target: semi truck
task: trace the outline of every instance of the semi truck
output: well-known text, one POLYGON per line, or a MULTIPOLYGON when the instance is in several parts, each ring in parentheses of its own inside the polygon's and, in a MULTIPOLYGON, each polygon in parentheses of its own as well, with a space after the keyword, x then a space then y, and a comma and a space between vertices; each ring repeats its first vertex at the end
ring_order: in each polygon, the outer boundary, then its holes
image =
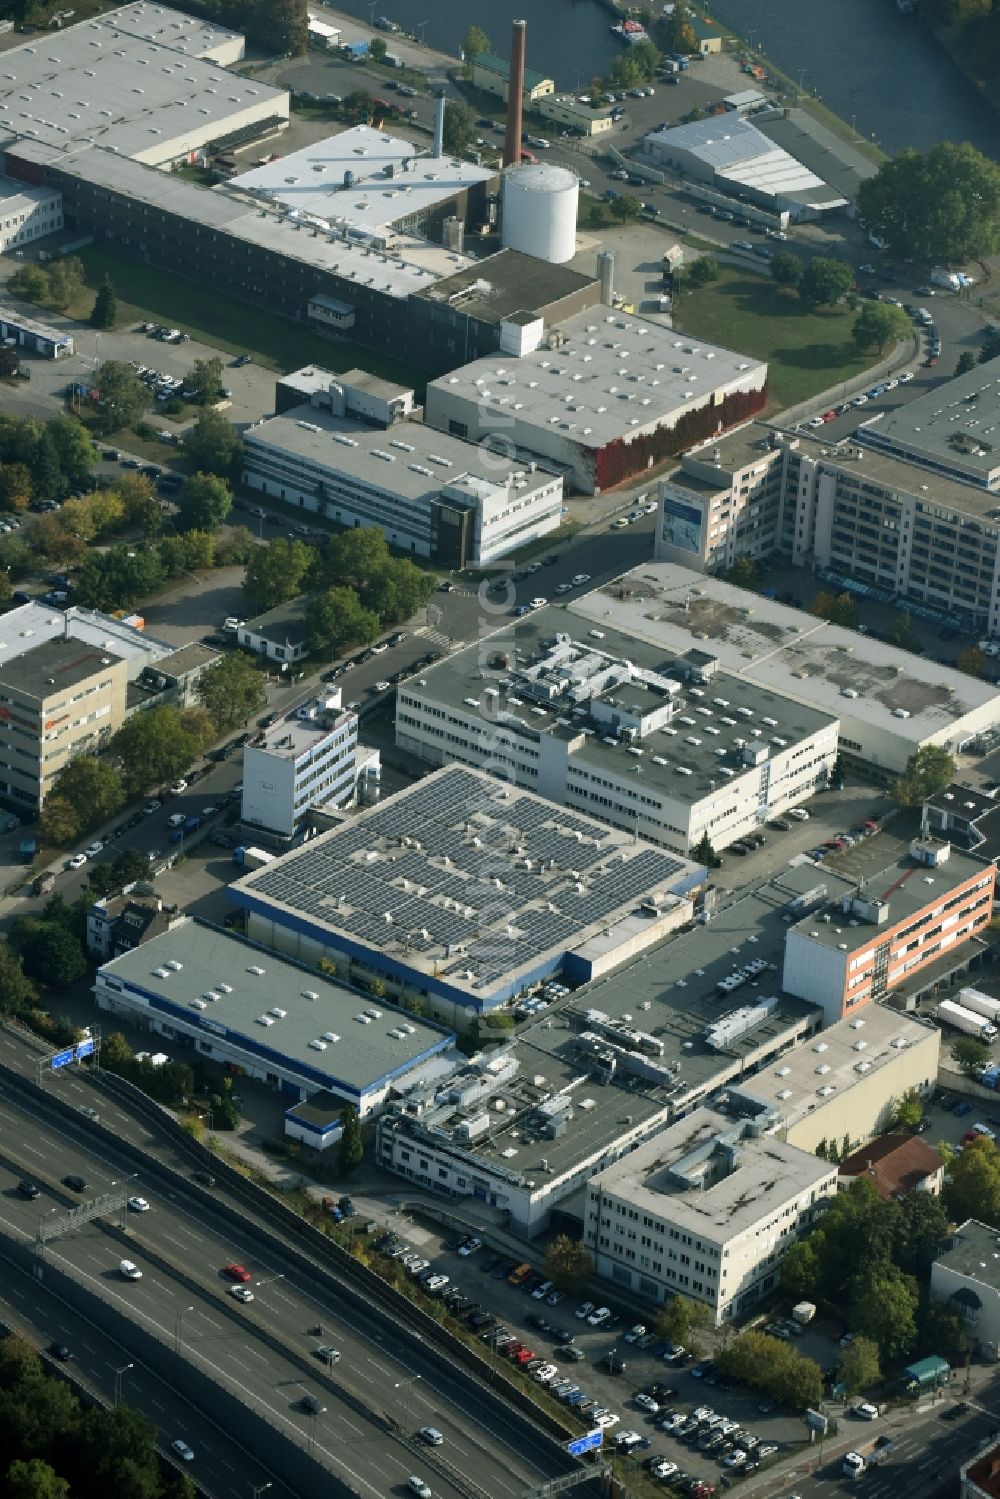
POLYGON ((891 1437, 883 1435, 857 1449, 846 1453, 843 1461, 842 1472, 845 1477, 857 1479, 870 1469, 884 1462, 892 1452, 894 1444, 891 1437))
POLYGON ((974 988, 963 988, 957 997, 957 1003, 966 1009, 989 1020, 995 1025, 1000 1024, 1000 1001, 989 996, 974 988))
POLYGON ((952 1000, 946 1000, 938 1005, 936 1013, 937 1018, 960 1031, 988 1043, 992 1043, 997 1037, 997 1027, 984 1016, 977 1014, 952 1000))

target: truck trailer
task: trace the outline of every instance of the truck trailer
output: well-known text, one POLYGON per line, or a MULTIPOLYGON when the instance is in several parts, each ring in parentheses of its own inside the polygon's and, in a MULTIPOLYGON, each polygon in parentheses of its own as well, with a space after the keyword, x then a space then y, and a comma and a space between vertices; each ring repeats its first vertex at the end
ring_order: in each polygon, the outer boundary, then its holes
POLYGON ((952 1000, 945 1000, 938 1005, 936 1013, 937 1018, 958 1030, 986 1042, 992 1043, 997 1037, 997 1027, 985 1017, 977 1014, 952 1000))
POLYGON ((960 990, 957 999, 957 1003, 976 1014, 984 1017, 995 1025, 1000 1025, 1000 1001, 989 996, 974 988, 968 987, 960 990))
POLYGON ((845 1477, 857 1479, 870 1469, 884 1462, 890 1455, 894 1445, 893 1438, 883 1435, 857 1449, 846 1453, 843 1461, 842 1472, 845 1477))

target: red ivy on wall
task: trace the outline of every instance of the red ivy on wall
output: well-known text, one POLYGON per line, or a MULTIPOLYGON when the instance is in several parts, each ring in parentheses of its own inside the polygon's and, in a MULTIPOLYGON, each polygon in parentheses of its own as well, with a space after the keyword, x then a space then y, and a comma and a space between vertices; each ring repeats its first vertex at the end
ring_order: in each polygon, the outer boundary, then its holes
POLYGON ((714 435, 719 428, 728 429, 752 418, 765 407, 767 399, 766 382, 762 390, 729 393, 720 404, 711 404, 685 413, 671 426, 663 426, 630 440, 617 438, 597 452, 594 467, 595 488, 603 491, 704 441, 714 435))

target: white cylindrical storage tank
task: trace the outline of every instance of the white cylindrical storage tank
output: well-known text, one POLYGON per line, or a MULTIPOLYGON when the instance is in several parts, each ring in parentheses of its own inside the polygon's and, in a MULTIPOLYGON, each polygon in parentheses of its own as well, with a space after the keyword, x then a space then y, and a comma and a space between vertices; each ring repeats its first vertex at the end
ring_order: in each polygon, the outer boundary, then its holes
POLYGON ((555 264, 567 262, 574 257, 578 206, 579 180, 573 172, 559 165, 521 163, 505 170, 503 180, 501 244, 555 264))

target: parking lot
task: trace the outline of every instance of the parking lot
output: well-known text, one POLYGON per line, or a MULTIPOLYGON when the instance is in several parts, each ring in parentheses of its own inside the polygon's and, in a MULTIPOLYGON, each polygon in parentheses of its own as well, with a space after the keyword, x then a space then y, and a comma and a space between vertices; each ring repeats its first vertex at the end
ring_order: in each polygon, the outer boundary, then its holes
POLYGON ((473 1252, 463 1253, 471 1242, 408 1218, 377 1242, 435 1295, 478 1337, 497 1367, 514 1362, 552 1390, 569 1412, 578 1414, 581 1431, 601 1426, 605 1443, 648 1471, 658 1463, 675 1465, 662 1479, 676 1484, 680 1474, 718 1486, 721 1474, 751 1471, 793 1451, 805 1436, 799 1416, 778 1410, 757 1394, 728 1385, 710 1363, 683 1349, 671 1358, 669 1345, 644 1326, 555 1291, 530 1264, 521 1285, 516 1285, 519 1260, 472 1239, 473 1252))

